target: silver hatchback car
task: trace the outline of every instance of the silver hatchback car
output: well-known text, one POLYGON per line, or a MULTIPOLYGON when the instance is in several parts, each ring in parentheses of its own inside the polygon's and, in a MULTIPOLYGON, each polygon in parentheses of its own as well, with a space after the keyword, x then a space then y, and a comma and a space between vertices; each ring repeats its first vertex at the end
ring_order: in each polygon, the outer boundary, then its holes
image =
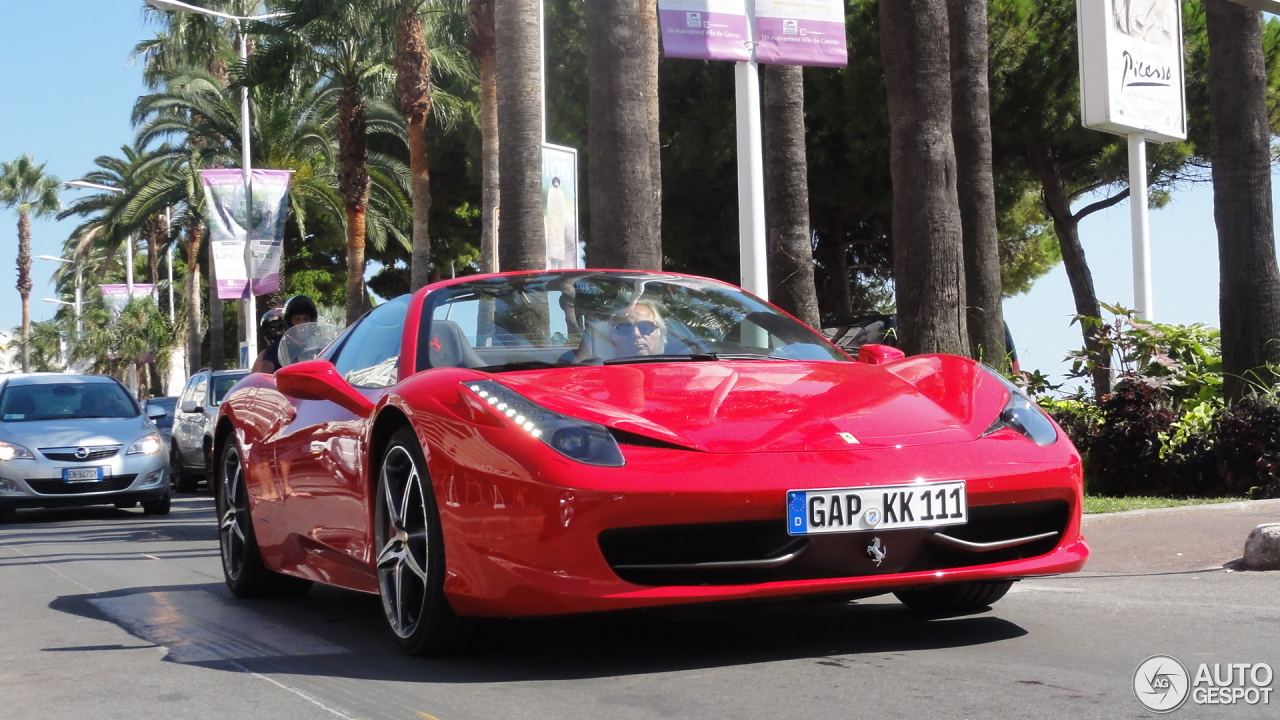
POLYGON ((120 508, 133 507, 140 502, 146 514, 167 514, 171 508, 167 444, 125 388, 112 377, 52 374, 0 376, 0 515, 15 508, 80 506, 111 503, 120 508))

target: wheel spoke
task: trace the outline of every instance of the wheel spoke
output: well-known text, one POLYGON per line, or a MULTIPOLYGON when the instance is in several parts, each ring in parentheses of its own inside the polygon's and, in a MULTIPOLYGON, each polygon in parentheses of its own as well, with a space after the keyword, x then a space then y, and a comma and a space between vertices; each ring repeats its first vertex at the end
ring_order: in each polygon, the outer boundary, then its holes
POLYGON ((391 487, 392 483, 387 467, 384 467, 382 481, 384 499, 384 503, 387 510, 390 529, 394 531, 399 529, 401 525, 401 517, 393 496, 391 487))

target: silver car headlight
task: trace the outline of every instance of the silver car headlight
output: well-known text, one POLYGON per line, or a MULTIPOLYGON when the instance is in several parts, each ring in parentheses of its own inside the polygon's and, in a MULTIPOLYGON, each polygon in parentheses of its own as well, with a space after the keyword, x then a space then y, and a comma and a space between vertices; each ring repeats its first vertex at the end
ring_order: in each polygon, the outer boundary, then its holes
POLYGON ((33 453, 26 448, 18 444, 0 441, 0 461, 8 461, 18 459, 35 459, 33 453))
POLYGON ((129 455, 138 454, 151 455, 159 452, 162 447, 162 440, 158 434, 152 433, 134 442, 129 448, 126 454, 129 455))
POLYGON ((620 467, 626 464, 617 442, 605 426, 551 411, 535 404, 504 385, 491 381, 470 381, 462 384, 491 407, 492 411, 503 416, 533 437, 538 439, 562 455, 586 464, 608 467, 620 467))
POLYGON ((1009 401, 996 419, 980 437, 984 437, 1005 428, 1014 430, 1041 446, 1046 446, 1055 443, 1058 436, 1057 431, 1052 421, 1042 409, 1025 395, 1019 388, 1002 375, 984 366, 980 366, 1007 388, 1010 395, 1009 401))

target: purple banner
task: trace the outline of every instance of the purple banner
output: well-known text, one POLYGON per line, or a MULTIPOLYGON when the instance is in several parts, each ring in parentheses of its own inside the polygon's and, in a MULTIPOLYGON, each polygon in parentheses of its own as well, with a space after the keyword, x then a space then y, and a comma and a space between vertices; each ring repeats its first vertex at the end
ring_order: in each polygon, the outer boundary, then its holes
POLYGON ((756 31, 759 42, 756 49, 758 62, 763 63, 812 66, 843 67, 847 65, 847 45, 844 22, 831 22, 816 20, 790 19, 767 17, 756 17, 756 31))
MULTIPOLYGON (((113 318, 117 319, 130 299, 128 286, 124 284, 102 284, 100 287, 105 305, 113 318)), ((151 296, 155 300, 154 286, 150 284, 135 283, 132 287, 133 291, 132 296, 135 300, 151 296)))
POLYGON ((659 20, 663 42, 663 52, 666 57, 744 62, 751 58, 747 44, 747 22, 745 13, 710 12, 700 9, 666 9, 670 5, 689 7, 707 7, 713 3, 703 2, 660 2, 659 20))
POLYGON ((279 270, 286 216, 290 171, 274 170, 255 170, 251 171, 252 187, 252 201, 250 205, 245 191, 243 171, 231 169, 200 170, 206 197, 206 203, 218 298, 223 299, 238 299, 248 296, 245 244, 247 240, 251 248, 253 272, 252 288, 255 296, 278 291, 280 286, 279 270))

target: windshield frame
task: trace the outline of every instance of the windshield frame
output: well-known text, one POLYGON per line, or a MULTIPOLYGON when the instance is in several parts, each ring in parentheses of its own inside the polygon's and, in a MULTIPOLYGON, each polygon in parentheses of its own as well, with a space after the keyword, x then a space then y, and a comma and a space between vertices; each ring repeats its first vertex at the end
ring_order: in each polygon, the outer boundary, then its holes
MULTIPOLYGON (((661 308, 664 347, 653 350, 634 362, 661 362, 664 354, 669 362, 744 360, 805 360, 823 362, 853 362, 853 358, 829 342, 827 338, 780 309, 729 283, 691 275, 636 271, 566 270, 479 276, 431 289, 421 303, 414 372, 439 367, 466 367, 488 373, 562 366, 571 367, 626 363, 625 358, 608 355, 618 347, 601 347, 603 321, 620 319, 618 313, 651 304, 661 308), (491 297, 508 324, 495 320, 488 335, 482 333, 479 304, 483 296, 491 297), (754 337, 768 337, 767 343, 755 345, 729 342, 735 327, 763 323, 754 337), (456 345, 473 345, 446 357, 444 365, 433 365, 432 354, 452 334, 456 345), (461 313, 465 330, 435 324, 444 319, 457 326, 454 310, 468 304, 476 306, 461 313), (533 322, 539 329, 527 323, 508 331, 509 326, 520 323, 522 312, 541 313, 533 322), (583 339, 588 332, 592 333, 595 347, 583 339), (512 348, 506 358, 500 347, 512 348)), ((645 325, 643 313, 635 325, 645 325)), ((652 331, 651 324, 637 332, 652 331)))

